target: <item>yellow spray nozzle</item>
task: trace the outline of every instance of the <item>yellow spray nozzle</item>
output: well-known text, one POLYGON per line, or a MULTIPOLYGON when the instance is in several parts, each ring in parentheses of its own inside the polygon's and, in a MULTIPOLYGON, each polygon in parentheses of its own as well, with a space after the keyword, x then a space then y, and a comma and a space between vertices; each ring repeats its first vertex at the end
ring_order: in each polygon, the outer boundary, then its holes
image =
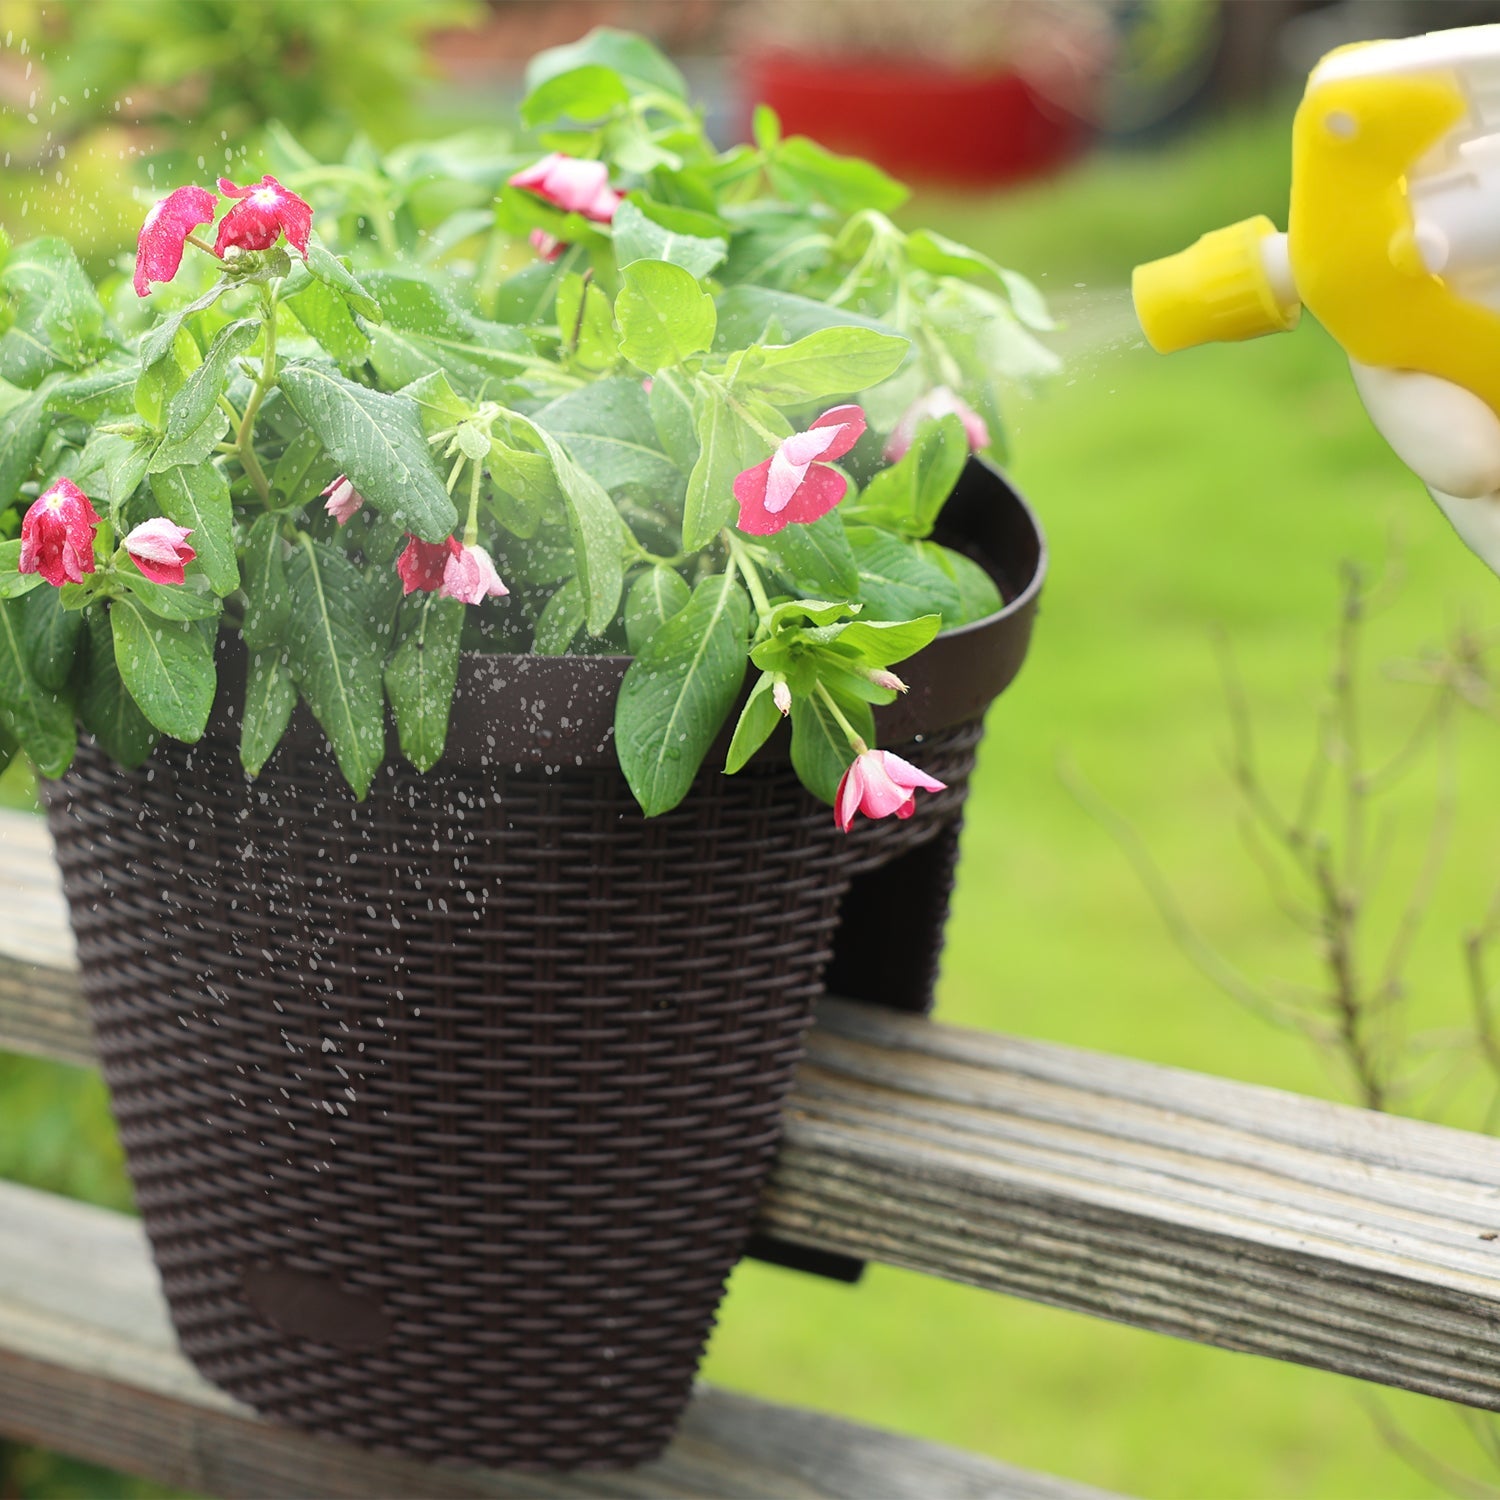
POLYGON ((1137 316, 1149 343, 1157 352, 1167 353, 1212 341, 1239 341, 1296 327, 1301 303, 1279 296, 1264 259, 1263 242, 1277 233, 1270 219, 1262 215, 1207 233, 1185 251, 1135 267, 1131 287, 1137 316))

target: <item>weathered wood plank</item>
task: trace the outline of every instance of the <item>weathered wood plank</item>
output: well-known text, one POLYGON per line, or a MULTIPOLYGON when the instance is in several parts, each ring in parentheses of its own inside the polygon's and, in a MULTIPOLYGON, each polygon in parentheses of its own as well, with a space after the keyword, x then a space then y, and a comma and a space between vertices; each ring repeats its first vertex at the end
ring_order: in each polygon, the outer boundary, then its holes
MULTIPOLYGON (((786 1141, 761 1211, 764 1229, 793 1244, 898 1265, 1204 1342, 1308 1364, 1500 1411, 1500 1239, 1500 1158, 1500 1141, 1200 1075, 1041 1043, 967 1032, 862 1006, 826 1005, 788 1109, 786 1141)), ((70 983, 67 935, 40 928, 28 940, 50 956, 30 1001, 24 981, 0 1012, 0 1040, 45 1037, 59 1022, 57 995, 70 983)), ((49 880, 49 851, 34 824, 0 848, 0 866, 36 892, 49 880)), ((75 1020, 55 1050, 77 1049, 75 1020)))
POLYGON ((177 1352, 143 1233, 130 1218, 0 1183, 0 1433, 91 1459, 163 1484, 218 1496, 338 1496, 508 1497, 512 1500, 689 1500, 1068 1500, 1105 1500, 1100 1492, 945 1448, 715 1390, 700 1390, 677 1441, 662 1460, 631 1473, 560 1476, 435 1469, 272 1427, 201 1380, 177 1352))

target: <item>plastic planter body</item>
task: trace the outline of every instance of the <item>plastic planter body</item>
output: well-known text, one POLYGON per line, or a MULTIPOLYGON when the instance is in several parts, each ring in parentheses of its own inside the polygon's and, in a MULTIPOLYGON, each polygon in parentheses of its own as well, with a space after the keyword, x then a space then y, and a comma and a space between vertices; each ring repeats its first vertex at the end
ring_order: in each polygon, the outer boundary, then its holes
POLYGON ((730 779, 707 767, 683 806, 655 820, 641 817, 614 763, 609 725, 624 658, 466 657, 445 762, 426 778, 393 761, 362 805, 343 787, 314 725, 301 722, 256 782, 239 772, 230 723, 195 746, 164 745, 144 769, 125 773, 90 747, 47 796, 100 1050, 137 1195, 183 1348, 206 1377, 269 1417, 306 1429, 435 1460, 553 1468, 637 1464, 663 1449, 685 1404, 727 1275, 743 1251, 779 1133, 779 1111, 831 959, 848 992, 920 1007, 930 993, 965 791, 985 705, 1014 674, 1024 653, 1043 565, 1040 537, 1026 509, 993 472, 972 465, 949 507, 955 525, 1009 585, 1003 614, 933 643, 911 666, 912 695, 890 711, 883 735, 951 785, 906 822, 867 823, 846 838, 777 758, 730 779), (893 920, 888 872, 906 867, 905 929, 893 920))
POLYGON ((870 158, 897 177, 956 188, 992 188, 1048 174, 1080 155, 1094 134, 1088 121, 1044 97, 1019 72, 997 67, 963 71, 917 60, 880 56, 829 58, 766 50, 746 58, 744 97, 762 101, 776 109, 786 133, 808 135, 832 149, 870 158))

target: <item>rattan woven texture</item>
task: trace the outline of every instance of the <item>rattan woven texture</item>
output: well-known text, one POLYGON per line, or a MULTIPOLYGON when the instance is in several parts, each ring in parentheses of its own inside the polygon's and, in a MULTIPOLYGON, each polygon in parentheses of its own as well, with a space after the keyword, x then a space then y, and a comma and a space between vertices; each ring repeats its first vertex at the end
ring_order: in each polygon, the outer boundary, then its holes
POLYGON ((921 764, 950 784, 909 821, 867 824, 846 840, 784 766, 702 777, 679 810, 645 821, 613 770, 388 772, 361 806, 334 780, 329 758, 281 757, 247 785, 228 745, 163 746, 146 769, 123 773, 90 747, 48 798, 88 996, 133 1180, 184 1349, 207 1377, 267 1415, 304 1428, 432 1459, 506 1466, 569 1467, 639 1463, 662 1449, 684 1404, 727 1274, 742 1251, 778 1135, 778 1119, 852 878, 953 830, 980 733, 975 723, 925 738, 921 764))

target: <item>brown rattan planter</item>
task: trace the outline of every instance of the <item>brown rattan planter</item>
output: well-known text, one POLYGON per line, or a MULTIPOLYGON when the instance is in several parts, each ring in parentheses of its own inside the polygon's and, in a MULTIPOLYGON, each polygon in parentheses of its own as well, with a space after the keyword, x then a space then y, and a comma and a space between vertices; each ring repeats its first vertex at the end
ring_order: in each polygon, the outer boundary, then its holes
POLYGON ((885 714, 883 743, 921 738, 911 753, 951 788, 924 801, 911 821, 866 824, 847 839, 775 758, 730 779, 709 770, 674 813, 644 820, 614 766, 609 727, 622 658, 466 658, 446 760, 426 778, 392 762, 364 804, 354 804, 311 722, 299 725, 257 782, 240 774, 229 724, 192 748, 165 744, 143 770, 122 772, 91 747, 47 794, 98 1042, 137 1195, 183 1347, 206 1377, 266 1415, 295 1426, 435 1460, 549 1468, 640 1463, 665 1446, 683 1406, 728 1273, 743 1251, 779 1130, 778 1117, 830 959, 844 991, 895 1003, 926 1004, 940 940, 961 808, 985 706, 1021 664, 1043 569, 1041 538, 1025 506, 993 472, 972 464, 945 513, 946 530, 1006 581, 1005 612, 938 641, 911 664, 912 694, 885 714), (891 943, 890 869, 901 883, 909 937, 891 943))

